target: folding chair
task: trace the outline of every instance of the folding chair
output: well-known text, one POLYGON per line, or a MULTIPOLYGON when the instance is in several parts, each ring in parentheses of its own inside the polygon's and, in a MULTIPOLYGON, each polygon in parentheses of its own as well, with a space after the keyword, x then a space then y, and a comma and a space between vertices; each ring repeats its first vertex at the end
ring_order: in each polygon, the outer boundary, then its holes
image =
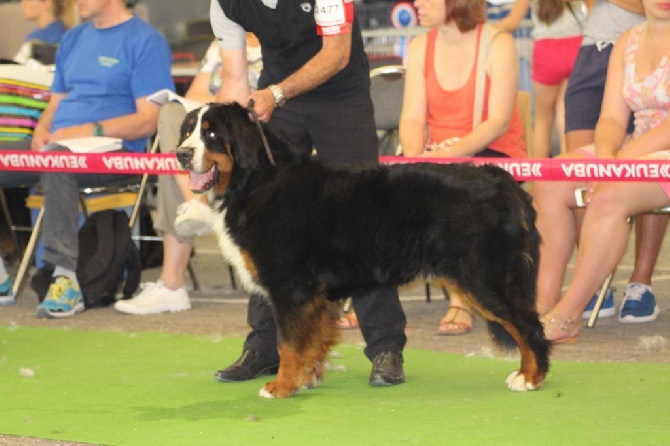
POLYGON ((401 65, 388 65, 375 68, 370 71, 370 92, 374 108, 376 128, 380 136, 379 143, 379 155, 395 155, 397 151, 399 122, 404 91, 405 77, 405 68, 401 65))
MULTIPOLYGON (((80 207, 85 216, 92 212, 132 205, 129 221, 129 228, 134 228, 150 175, 146 173, 141 176, 140 182, 130 182, 125 185, 115 185, 96 188, 85 188, 80 191, 80 207), (104 197, 94 197, 101 193, 107 195, 104 197)), ((34 257, 41 233, 43 218, 45 211, 44 203, 31 194, 28 199, 33 206, 40 208, 33 224, 31 235, 20 262, 14 283, 13 294, 18 297, 26 278, 34 257)), ((159 141, 156 137, 151 147, 150 153, 156 153, 159 141)), ((134 236, 134 239, 141 240, 143 236, 134 236)))

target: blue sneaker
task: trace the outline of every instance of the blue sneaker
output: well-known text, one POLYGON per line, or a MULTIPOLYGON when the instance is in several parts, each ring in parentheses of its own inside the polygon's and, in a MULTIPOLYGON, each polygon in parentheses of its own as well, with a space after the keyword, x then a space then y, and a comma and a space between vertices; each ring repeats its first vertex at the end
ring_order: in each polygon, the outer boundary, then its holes
POLYGON ((629 283, 624 293, 624 298, 619 315, 619 321, 623 323, 640 323, 652 321, 656 319, 660 311, 653 293, 650 286, 637 283, 629 283))
POLYGON ((77 284, 73 282, 70 278, 63 276, 58 276, 50 286, 44 301, 37 306, 37 318, 62 318, 71 316, 85 310, 83 296, 77 284))
MULTIPOLYGON (((598 315, 599 318, 605 318, 614 316, 616 312, 614 300, 614 294, 615 288, 610 287, 607 292, 599 312, 598 315)), ((597 292, 589 302, 582 315, 582 319, 587 320, 590 318, 592 312, 596 302, 598 295, 597 292)))
POLYGON ((15 303, 15 297, 13 293, 13 282, 10 276, 7 276, 6 280, 0 284, 0 306, 4 306, 11 305, 15 303))

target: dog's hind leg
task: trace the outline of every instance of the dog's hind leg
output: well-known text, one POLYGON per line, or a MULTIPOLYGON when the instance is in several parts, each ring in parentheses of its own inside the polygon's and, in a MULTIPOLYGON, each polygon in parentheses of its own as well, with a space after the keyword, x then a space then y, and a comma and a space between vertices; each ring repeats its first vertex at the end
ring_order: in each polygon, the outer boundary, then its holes
POLYGON ((549 361, 550 343, 546 340, 541 322, 533 308, 517 308, 506 314, 499 312, 495 314, 485 310, 479 310, 489 321, 489 329, 495 341, 505 343, 504 339, 508 335, 516 344, 520 353, 520 368, 509 375, 505 381, 510 390, 517 391, 537 390, 542 384, 549 368, 549 361))
POLYGON ((513 372, 507 377, 506 382, 510 390, 517 391, 535 390, 541 386, 549 368, 549 358, 550 344, 546 339, 540 322, 536 314, 535 318, 529 317, 525 317, 525 322, 521 325, 524 329, 519 330, 519 324, 515 324, 510 321, 497 321, 517 342, 520 351, 521 359, 521 364, 520 369, 513 372), (537 319, 537 326, 531 329, 530 325, 535 325, 533 319, 537 319))
POLYGON ((277 309, 277 322, 280 330, 281 340, 279 350, 280 363, 276 379, 268 383, 260 390, 259 395, 268 398, 280 398, 292 396, 299 388, 316 386, 320 383, 323 376, 323 364, 326 359, 330 347, 338 341, 337 318, 337 307, 326 299, 324 295, 319 294, 299 308, 285 309, 277 309))
MULTIPOLYGON (((517 345, 521 358, 520 369, 513 372, 507 377, 506 382, 509 389, 515 391, 524 391, 537 389, 541 386, 549 368, 549 361, 550 343, 546 340, 541 322, 533 306, 533 299, 519 299, 515 292, 523 293, 523 290, 518 290, 513 286, 509 286, 499 298, 495 293, 483 287, 478 289, 476 295, 458 288, 458 294, 462 297, 479 313, 489 321, 489 328, 493 336, 493 341, 508 348, 517 345)), ((451 290, 457 285, 449 281, 443 281, 451 290)))

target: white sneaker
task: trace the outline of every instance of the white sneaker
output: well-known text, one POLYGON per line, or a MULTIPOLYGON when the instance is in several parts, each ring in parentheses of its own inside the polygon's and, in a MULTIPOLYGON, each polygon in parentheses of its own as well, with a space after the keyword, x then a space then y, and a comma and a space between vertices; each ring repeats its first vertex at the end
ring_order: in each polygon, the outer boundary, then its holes
POLYGON ((139 315, 154 314, 187 310, 191 308, 189 297, 184 287, 174 290, 169 290, 160 279, 157 283, 149 282, 141 284, 142 291, 131 299, 125 300, 120 300, 115 303, 114 308, 120 312, 139 315))
POLYGON ((198 199, 194 198, 179 205, 174 223, 174 227, 178 234, 184 237, 210 234, 212 230, 212 224, 213 213, 210 207, 202 202, 198 199))

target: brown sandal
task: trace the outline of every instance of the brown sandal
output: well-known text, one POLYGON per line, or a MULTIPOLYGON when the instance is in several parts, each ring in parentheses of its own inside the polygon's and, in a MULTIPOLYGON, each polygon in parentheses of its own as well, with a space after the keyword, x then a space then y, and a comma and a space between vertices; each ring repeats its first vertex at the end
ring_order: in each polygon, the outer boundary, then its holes
POLYGON ((359 327, 359 323, 356 315, 354 311, 350 311, 341 317, 338 321, 338 326, 341 330, 354 329, 359 327))
POLYGON ((451 306, 447 311, 445 316, 439 323, 437 334, 445 336, 452 336, 463 335, 471 332, 473 328, 472 322, 471 323, 459 322, 455 320, 459 313, 462 311, 468 314, 471 320, 474 321, 473 314, 468 310, 459 306, 451 306), (452 313, 451 317, 448 316, 452 313), (456 310, 453 313, 452 310, 456 310))

